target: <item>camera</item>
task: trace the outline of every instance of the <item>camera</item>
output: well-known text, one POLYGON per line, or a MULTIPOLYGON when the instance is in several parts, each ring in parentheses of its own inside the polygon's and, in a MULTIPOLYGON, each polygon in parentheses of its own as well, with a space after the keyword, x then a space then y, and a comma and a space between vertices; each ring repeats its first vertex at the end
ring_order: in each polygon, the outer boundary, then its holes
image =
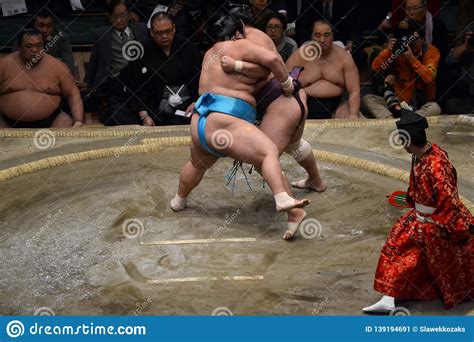
POLYGON ((396 39, 396 42, 393 48, 393 52, 403 53, 407 50, 408 42, 410 34, 410 26, 408 22, 406 21, 402 21, 398 24, 400 25, 395 29, 394 33, 394 37, 392 37, 396 39))
POLYGON ((394 88, 389 84, 388 83, 384 83, 384 97, 387 104, 389 110, 393 115, 396 118, 400 117, 400 114, 402 107, 401 107, 399 99, 396 97, 394 88))
POLYGON ((406 21, 405 20, 400 22, 398 27, 394 32, 393 38, 397 40, 393 48, 393 51, 399 54, 404 53, 407 49, 407 47, 412 45, 419 37, 425 37, 425 31, 420 25, 420 24, 413 20, 406 21))

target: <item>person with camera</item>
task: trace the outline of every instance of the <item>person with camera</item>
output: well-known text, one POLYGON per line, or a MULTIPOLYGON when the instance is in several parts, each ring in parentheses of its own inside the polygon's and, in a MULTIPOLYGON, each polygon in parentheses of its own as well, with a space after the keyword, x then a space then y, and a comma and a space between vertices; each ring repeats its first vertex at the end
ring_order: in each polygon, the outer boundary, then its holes
MULTIPOLYGON (((399 100, 406 102, 415 109, 417 113, 423 116, 440 115, 441 107, 435 102, 436 90, 436 79, 440 55, 439 49, 425 42, 425 34, 424 29, 412 23, 405 22, 403 34, 396 34, 397 38, 391 39, 387 48, 380 53, 374 60, 372 64, 372 70, 385 75, 385 94, 388 98, 393 87, 394 96, 399 100)), ((371 94, 363 97, 363 103, 370 116, 376 118, 385 118, 395 116, 389 109, 389 105, 384 97, 371 94)))
POLYGON ((446 64, 448 68, 448 74, 452 84, 449 84, 451 90, 450 92, 453 96, 446 102, 446 112, 450 114, 464 114, 473 112, 474 108, 474 33, 472 29, 468 29, 464 35, 464 40, 462 44, 452 49, 446 60, 446 64))

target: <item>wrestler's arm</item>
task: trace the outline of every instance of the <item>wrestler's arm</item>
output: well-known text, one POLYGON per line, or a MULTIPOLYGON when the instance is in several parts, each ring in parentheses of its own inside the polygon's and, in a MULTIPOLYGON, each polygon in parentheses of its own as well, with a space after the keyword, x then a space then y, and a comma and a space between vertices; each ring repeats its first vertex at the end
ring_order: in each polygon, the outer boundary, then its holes
POLYGON ((348 104, 349 108, 349 118, 358 118, 360 106, 360 92, 359 73, 357 68, 351 56, 347 56, 347 58, 344 67, 344 79, 345 83, 349 96, 348 104))
POLYGON ((242 53, 242 59, 248 62, 257 64, 263 66, 267 66, 281 84, 288 80, 288 72, 279 54, 273 51, 247 41, 240 44, 242 53))
POLYGON ((260 79, 267 78, 271 71, 267 68, 257 64, 245 61, 237 61, 229 56, 223 56, 221 59, 221 65, 223 70, 227 73, 231 73, 235 72, 243 74, 249 78, 256 79, 260 79))
POLYGON ((53 61, 58 72, 59 85, 63 96, 67 97, 68 101, 73 117, 74 122, 74 126, 82 126, 84 119, 84 111, 83 104, 79 90, 76 85, 73 77, 71 73, 64 63, 63 63, 55 59, 53 61))

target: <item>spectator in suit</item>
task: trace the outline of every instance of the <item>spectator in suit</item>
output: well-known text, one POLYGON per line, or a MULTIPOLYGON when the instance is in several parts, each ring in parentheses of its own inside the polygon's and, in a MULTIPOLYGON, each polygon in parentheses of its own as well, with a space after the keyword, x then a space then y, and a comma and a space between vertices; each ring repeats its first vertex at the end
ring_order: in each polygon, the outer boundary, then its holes
POLYGON ((120 77, 132 90, 135 95, 132 106, 134 111, 142 124, 147 126, 189 124, 191 119, 183 117, 189 105, 198 99, 199 82, 202 59, 201 53, 196 46, 187 39, 176 34, 176 28, 171 14, 164 12, 157 12, 151 19, 150 34, 152 38, 145 46, 145 54, 142 58, 129 64, 122 72, 120 77))
POLYGON ((129 23, 128 7, 123 0, 112 0, 108 9, 108 13, 111 26, 99 29, 96 33, 97 39, 92 51, 84 82, 89 89, 85 95, 87 104, 88 100, 97 106, 100 96, 105 98, 105 106, 100 113, 100 119, 106 125, 138 124, 139 122, 128 106, 128 99, 130 95, 118 77, 123 69, 128 65, 129 61, 136 58, 135 53, 143 55, 143 46, 148 39, 148 32, 145 23, 129 23))

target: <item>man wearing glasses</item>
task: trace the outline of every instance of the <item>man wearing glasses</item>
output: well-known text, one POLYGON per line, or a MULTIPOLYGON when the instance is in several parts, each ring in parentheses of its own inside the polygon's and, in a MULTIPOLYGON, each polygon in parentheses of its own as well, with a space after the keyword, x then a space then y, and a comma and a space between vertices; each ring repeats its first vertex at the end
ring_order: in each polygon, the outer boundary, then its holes
POLYGON ((133 103, 131 107, 144 126, 189 124, 191 120, 185 116, 185 112, 190 104, 198 99, 199 80, 202 63, 202 57, 198 48, 188 38, 178 35, 173 15, 166 12, 158 12, 151 17, 150 24, 150 35, 152 39, 145 45, 143 58, 129 64, 121 73, 121 78, 133 91, 134 95, 131 100, 133 103))
POLYGON ((106 125, 139 124, 137 116, 130 111, 128 100, 130 96, 129 91, 119 79, 120 72, 127 66, 130 60, 136 59, 135 53, 143 55, 143 46, 148 39, 147 26, 143 23, 130 23, 128 8, 124 0, 111 0, 108 9, 108 15, 111 26, 99 29, 96 33, 96 42, 92 51, 84 82, 90 87, 87 97, 97 98, 103 96, 105 100, 105 110, 100 111, 100 119, 106 125))
POLYGON ((406 0, 404 6, 407 20, 415 20, 420 26, 420 28, 424 28, 425 32, 425 42, 434 46, 440 51, 441 57, 441 61, 443 61, 447 54, 448 50, 448 35, 446 26, 441 20, 435 17, 439 13, 431 13, 427 7, 427 0, 406 0))

